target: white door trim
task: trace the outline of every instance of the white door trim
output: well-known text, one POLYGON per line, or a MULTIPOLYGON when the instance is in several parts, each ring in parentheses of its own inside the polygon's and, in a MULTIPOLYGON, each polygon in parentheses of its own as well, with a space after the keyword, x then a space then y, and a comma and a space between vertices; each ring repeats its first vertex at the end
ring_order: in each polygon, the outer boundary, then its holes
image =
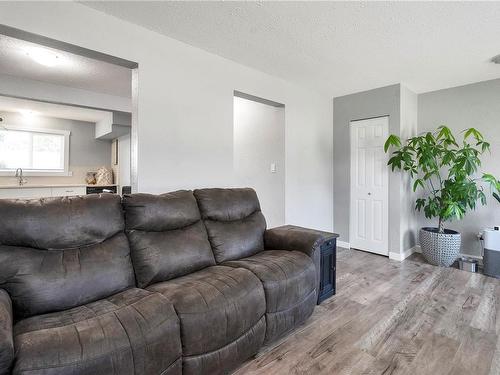
MULTIPOLYGON (((362 198, 362 203, 361 207, 368 207, 361 211, 369 217, 377 209, 380 214, 381 220, 381 227, 375 228, 376 220, 364 219, 364 227, 366 234, 366 239, 353 235, 357 228, 357 224, 354 220, 359 220, 355 213, 356 207, 356 202, 361 203, 357 198, 363 188, 363 182, 360 188, 357 184, 357 167, 355 164, 358 159, 358 138, 354 139, 354 135, 358 128, 372 125, 379 125, 378 129, 368 131, 367 133, 373 132, 373 140, 380 136, 382 146, 389 134, 389 116, 383 116, 366 119, 356 120, 350 121, 350 175, 349 230, 349 240, 351 247, 362 250, 388 256, 389 254, 389 174, 385 169, 382 178, 382 183, 374 184, 374 178, 367 182, 371 185, 365 188, 370 191, 367 195, 366 200, 362 198), (371 193, 373 187, 378 185, 380 187, 379 191, 371 193), (373 233, 381 233, 380 240, 373 237, 373 233), (374 200, 375 194, 380 199, 374 200), (378 203, 375 209, 374 201, 378 203), (382 131, 381 135, 375 133, 382 131)), ((372 156, 373 164, 367 168, 372 168, 371 172, 366 169, 365 172, 369 177, 375 175, 377 159, 372 156)), ((386 166, 388 157, 384 152, 383 155, 382 166, 386 166)))

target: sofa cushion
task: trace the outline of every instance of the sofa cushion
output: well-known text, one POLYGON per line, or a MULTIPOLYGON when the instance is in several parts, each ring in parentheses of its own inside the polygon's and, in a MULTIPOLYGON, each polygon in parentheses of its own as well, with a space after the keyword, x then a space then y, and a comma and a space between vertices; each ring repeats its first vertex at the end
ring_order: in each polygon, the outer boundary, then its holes
POLYGON ((197 203, 191 191, 178 191, 161 195, 141 194, 126 195, 123 200, 126 220, 126 232, 130 243, 132 259, 134 266, 138 287, 145 287, 153 283, 167 280, 184 275, 215 264, 215 262, 208 238, 206 230, 202 222, 197 203))
POLYGON ((14 347, 12 331, 12 327, 13 321, 11 300, 6 291, 0 289, 0 374, 8 374, 14 359, 14 347))
POLYGON ((316 272, 314 264, 310 257, 301 252, 282 250, 266 250, 250 257, 234 261, 226 262, 222 265, 233 267, 241 267, 249 270, 259 278, 263 285, 266 297, 266 310, 268 317, 268 324, 266 336, 266 342, 271 341, 290 330, 303 321, 311 314, 315 305, 316 285, 316 272), (280 317, 276 322, 269 319, 271 313, 280 317))
POLYGON ((91 194, 93 195, 67 197, 32 199, 0 200, 0 244, 5 245, 35 248, 39 249, 58 250, 88 246, 100 243, 124 230, 124 222, 120 196, 112 194, 91 194))
POLYGON ((52 374, 95 374, 138 375, 181 374, 181 345, 178 319, 172 306, 162 295, 144 290, 133 288, 105 299, 65 311, 32 317, 18 322, 14 328, 14 336, 16 351, 16 360, 13 374, 47 375, 52 374))
POLYGON ((151 285, 148 290, 159 292, 172 302, 180 320, 183 350, 183 356, 194 356, 218 350, 236 340, 255 325, 265 313, 265 302, 264 291, 258 278, 247 270, 220 266, 212 266, 200 271, 169 281, 151 285))
POLYGON ((266 227, 265 219, 261 211, 259 202, 255 191, 249 188, 235 189, 215 189, 202 189, 194 191, 208 234, 209 238, 217 263, 250 256, 264 249, 263 237, 266 227))
POLYGON ((108 194, 79 197, 52 198, 33 200, 0 200, 0 281, 0 288, 6 289, 12 300, 15 320, 34 315, 66 309, 97 300, 128 288, 135 285, 128 241, 124 233, 124 223, 119 196, 108 194))
POLYGON ((257 323, 237 339, 231 342, 225 346, 217 350, 198 355, 188 356, 183 356, 183 375, 197 375, 201 374, 220 375, 230 374, 234 370, 238 368, 245 361, 250 358, 258 352, 262 345, 265 337, 266 329, 266 318, 264 315, 257 323))

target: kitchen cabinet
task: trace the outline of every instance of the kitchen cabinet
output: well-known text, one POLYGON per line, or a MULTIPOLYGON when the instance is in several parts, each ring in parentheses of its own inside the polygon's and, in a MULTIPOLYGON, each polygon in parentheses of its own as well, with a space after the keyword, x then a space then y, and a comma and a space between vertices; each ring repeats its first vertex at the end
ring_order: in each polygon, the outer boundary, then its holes
POLYGON ((32 198, 51 197, 51 188, 41 187, 37 188, 0 188, 0 198, 3 199, 26 198, 32 198))
POLYGON ((5 187, 0 187, 0 199, 24 199, 48 197, 73 196, 76 195, 86 195, 86 185, 70 186, 65 186, 59 185, 57 186, 40 186, 28 187, 24 186, 20 187, 15 187, 11 186, 5 187))
POLYGON ((75 187, 52 187, 51 190, 51 197, 67 196, 82 195, 86 195, 86 187, 84 186, 79 186, 75 187))

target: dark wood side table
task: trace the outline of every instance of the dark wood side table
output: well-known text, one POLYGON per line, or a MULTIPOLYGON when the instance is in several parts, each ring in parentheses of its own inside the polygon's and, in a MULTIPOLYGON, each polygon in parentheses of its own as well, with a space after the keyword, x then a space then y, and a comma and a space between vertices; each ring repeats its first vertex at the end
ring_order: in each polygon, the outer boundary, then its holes
POLYGON ((325 241, 320 247, 321 256, 320 269, 320 284, 317 304, 319 304, 336 293, 336 238, 332 238, 325 241))

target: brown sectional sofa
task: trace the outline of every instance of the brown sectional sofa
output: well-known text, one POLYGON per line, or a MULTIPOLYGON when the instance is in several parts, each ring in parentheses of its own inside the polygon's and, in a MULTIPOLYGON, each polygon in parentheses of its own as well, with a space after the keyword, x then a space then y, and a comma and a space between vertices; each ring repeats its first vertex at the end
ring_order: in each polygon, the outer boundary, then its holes
POLYGON ((108 194, 34 200, 0 200, 0 374, 99 374, 144 374, 159 375, 182 374, 220 374, 229 373, 255 354, 264 343, 270 342, 292 330, 310 316, 316 304, 319 278, 319 246, 333 234, 291 226, 267 230, 256 194, 252 189, 202 189, 193 191, 179 191, 160 195, 136 194, 120 197, 108 194))

